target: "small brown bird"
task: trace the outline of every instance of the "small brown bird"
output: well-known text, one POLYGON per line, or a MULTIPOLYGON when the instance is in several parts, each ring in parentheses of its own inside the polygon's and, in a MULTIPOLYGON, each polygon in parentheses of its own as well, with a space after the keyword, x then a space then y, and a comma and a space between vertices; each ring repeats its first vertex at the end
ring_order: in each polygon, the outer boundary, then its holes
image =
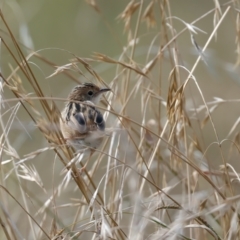
POLYGON ((63 136, 66 140, 68 144, 72 146, 79 152, 83 152, 88 149, 90 150, 90 154, 89 158, 84 166, 81 170, 84 170, 89 160, 95 149, 99 147, 105 134, 105 122, 102 114, 95 106, 99 101, 102 94, 111 90, 108 88, 101 88, 91 83, 84 83, 73 88, 71 92, 68 97, 68 101, 61 115, 60 126, 63 136))

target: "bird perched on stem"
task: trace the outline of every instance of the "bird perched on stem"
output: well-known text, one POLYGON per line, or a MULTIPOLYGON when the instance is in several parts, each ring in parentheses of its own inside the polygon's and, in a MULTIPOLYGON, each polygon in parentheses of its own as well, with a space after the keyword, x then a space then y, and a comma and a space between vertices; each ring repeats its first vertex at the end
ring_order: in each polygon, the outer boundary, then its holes
POLYGON ((102 113, 97 109, 95 105, 99 102, 102 94, 111 90, 108 88, 100 88, 94 84, 90 83, 84 83, 73 88, 68 97, 67 103, 61 115, 60 122, 60 128, 62 132, 63 136, 69 145, 73 146, 78 152, 83 152, 88 149, 90 150, 89 158, 84 166, 81 171, 85 169, 95 149, 99 147, 105 134, 105 122, 102 113))

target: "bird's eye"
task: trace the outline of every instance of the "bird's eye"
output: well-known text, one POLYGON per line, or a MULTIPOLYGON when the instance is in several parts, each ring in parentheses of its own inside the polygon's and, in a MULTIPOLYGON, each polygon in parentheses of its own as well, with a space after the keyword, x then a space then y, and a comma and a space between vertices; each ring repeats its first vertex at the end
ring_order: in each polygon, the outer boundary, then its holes
POLYGON ((93 95, 93 91, 88 91, 88 95, 90 96, 93 95))

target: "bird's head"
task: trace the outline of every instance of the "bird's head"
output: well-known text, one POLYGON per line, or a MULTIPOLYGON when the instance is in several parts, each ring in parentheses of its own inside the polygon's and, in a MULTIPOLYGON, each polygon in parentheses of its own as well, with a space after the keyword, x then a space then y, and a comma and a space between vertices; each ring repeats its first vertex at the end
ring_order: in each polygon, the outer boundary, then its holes
POLYGON ((108 88, 100 88, 96 85, 91 83, 84 83, 73 88, 73 89, 70 94, 69 93, 68 99, 74 101, 90 101, 96 104, 98 103, 100 99, 102 94, 106 92, 112 90, 108 88))

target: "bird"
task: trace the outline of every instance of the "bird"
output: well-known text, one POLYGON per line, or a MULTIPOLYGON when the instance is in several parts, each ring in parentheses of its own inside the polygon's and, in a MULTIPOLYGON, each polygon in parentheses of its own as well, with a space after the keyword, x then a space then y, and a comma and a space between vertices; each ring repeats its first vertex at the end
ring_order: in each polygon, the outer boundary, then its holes
POLYGON ((60 128, 63 136, 67 144, 73 147, 77 152, 81 153, 90 151, 89 157, 86 163, 80 170, 81 172, 85 170, 88 163, 91 157, 94 152, 100 145, 103 139, 106 135, 105 130, 105 121, 102 114, 96 107, 100 100, 103 93, 107 92, 111 90, 110 88, 101 88, 96 85, 92 83, 84 83, 74 87, 68 96, 66 104, 61 114, 60 121, 60 128))

